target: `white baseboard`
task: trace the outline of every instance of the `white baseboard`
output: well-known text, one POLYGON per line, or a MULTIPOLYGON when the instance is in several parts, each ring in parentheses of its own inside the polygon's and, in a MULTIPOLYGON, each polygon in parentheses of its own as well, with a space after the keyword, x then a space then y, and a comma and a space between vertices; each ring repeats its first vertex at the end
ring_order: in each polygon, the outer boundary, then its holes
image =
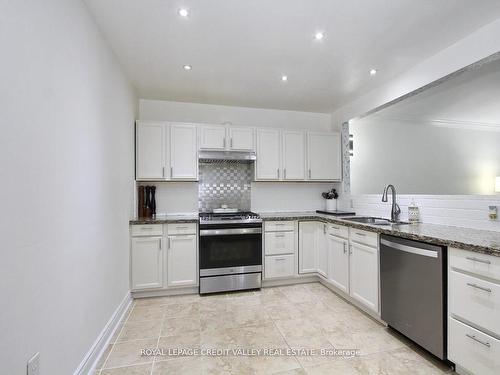
POLYGON ((148 291, 132 291, 132 298, 136 299, 137 298, 159 297, 170 296, 181 295, 194 294, 198 294, 199 290, 198 286, 194 287, 191 286, 187 287, 181 287, 173 289, 164 289, 148 291))
POLYGON ((87 375, 92 374, 97 364, 97 362, 108 346, 110 341, 124 316, 129 309, 132 303, 132 298, 129 291, 127 293, 101 332, 80 364, 73 374, 76 375, 87 375))

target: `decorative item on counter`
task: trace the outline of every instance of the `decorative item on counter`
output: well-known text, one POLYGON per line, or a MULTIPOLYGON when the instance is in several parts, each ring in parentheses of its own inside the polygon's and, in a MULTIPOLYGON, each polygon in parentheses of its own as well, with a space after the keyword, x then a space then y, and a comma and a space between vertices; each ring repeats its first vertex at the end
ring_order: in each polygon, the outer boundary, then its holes
POLYGON ((144 218, 145 216, 145 190, 144 186, 139 186, 138 189, 138 217, 140 218, 144 218))
POLYGON ((329 211, 336 211, 337 209, 337 200, 339 196, 336 190, 337 189, 332 188, 330 191, 322 193, 322 197, 326 200, 326 210, 329 211))
POLYGON ((412 199, 411 203, 408 207, 408 221, 411 223, 418 223, 420 220, 420 213, 419 208, 415 203, 413 199, 412 199))
POLYGON ((497 206, 489 206, 489 216, 490 220, 496 220, 498 216, 497 215, 497 206))

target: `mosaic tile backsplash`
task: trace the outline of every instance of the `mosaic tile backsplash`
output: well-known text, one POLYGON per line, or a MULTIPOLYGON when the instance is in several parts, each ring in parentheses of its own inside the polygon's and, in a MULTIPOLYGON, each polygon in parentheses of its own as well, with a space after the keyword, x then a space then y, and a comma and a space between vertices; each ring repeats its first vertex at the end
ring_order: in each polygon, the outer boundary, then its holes
POLYGON ((211 162, 200 162, 199 167, 198 204, 200 212, 209 212, 226 204, 229 208, 237 208, 244 211, 250 211, 251 201, 251 183, 254 171, 253 164, 227 161, 213 161, 211 162))

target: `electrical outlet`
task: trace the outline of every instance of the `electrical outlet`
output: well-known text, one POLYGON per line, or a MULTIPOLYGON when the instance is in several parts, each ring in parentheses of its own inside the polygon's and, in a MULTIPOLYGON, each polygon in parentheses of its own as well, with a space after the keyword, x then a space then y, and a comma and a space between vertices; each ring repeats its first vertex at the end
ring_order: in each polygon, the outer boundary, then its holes
POLYGON ((40 353, 38 352, 28 361, 27 370, 27 375, 39 375, 40 373, 40 353))

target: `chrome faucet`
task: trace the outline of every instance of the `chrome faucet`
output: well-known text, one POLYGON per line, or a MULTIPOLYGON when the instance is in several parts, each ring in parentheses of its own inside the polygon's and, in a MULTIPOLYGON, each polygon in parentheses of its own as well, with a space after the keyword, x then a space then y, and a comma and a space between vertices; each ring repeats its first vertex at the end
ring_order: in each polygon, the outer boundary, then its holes
POLYGON ((391 189, 392 191, 392 200, 391 217, 391 221, 394 222, 398 222, 399 220, 399 216, 401 212, 401 210, 399 206, 396 201, 396 190, 395 188, 391 183, 384 188, 382 199, 382 202, 388 202, 388 190, 391 189))

